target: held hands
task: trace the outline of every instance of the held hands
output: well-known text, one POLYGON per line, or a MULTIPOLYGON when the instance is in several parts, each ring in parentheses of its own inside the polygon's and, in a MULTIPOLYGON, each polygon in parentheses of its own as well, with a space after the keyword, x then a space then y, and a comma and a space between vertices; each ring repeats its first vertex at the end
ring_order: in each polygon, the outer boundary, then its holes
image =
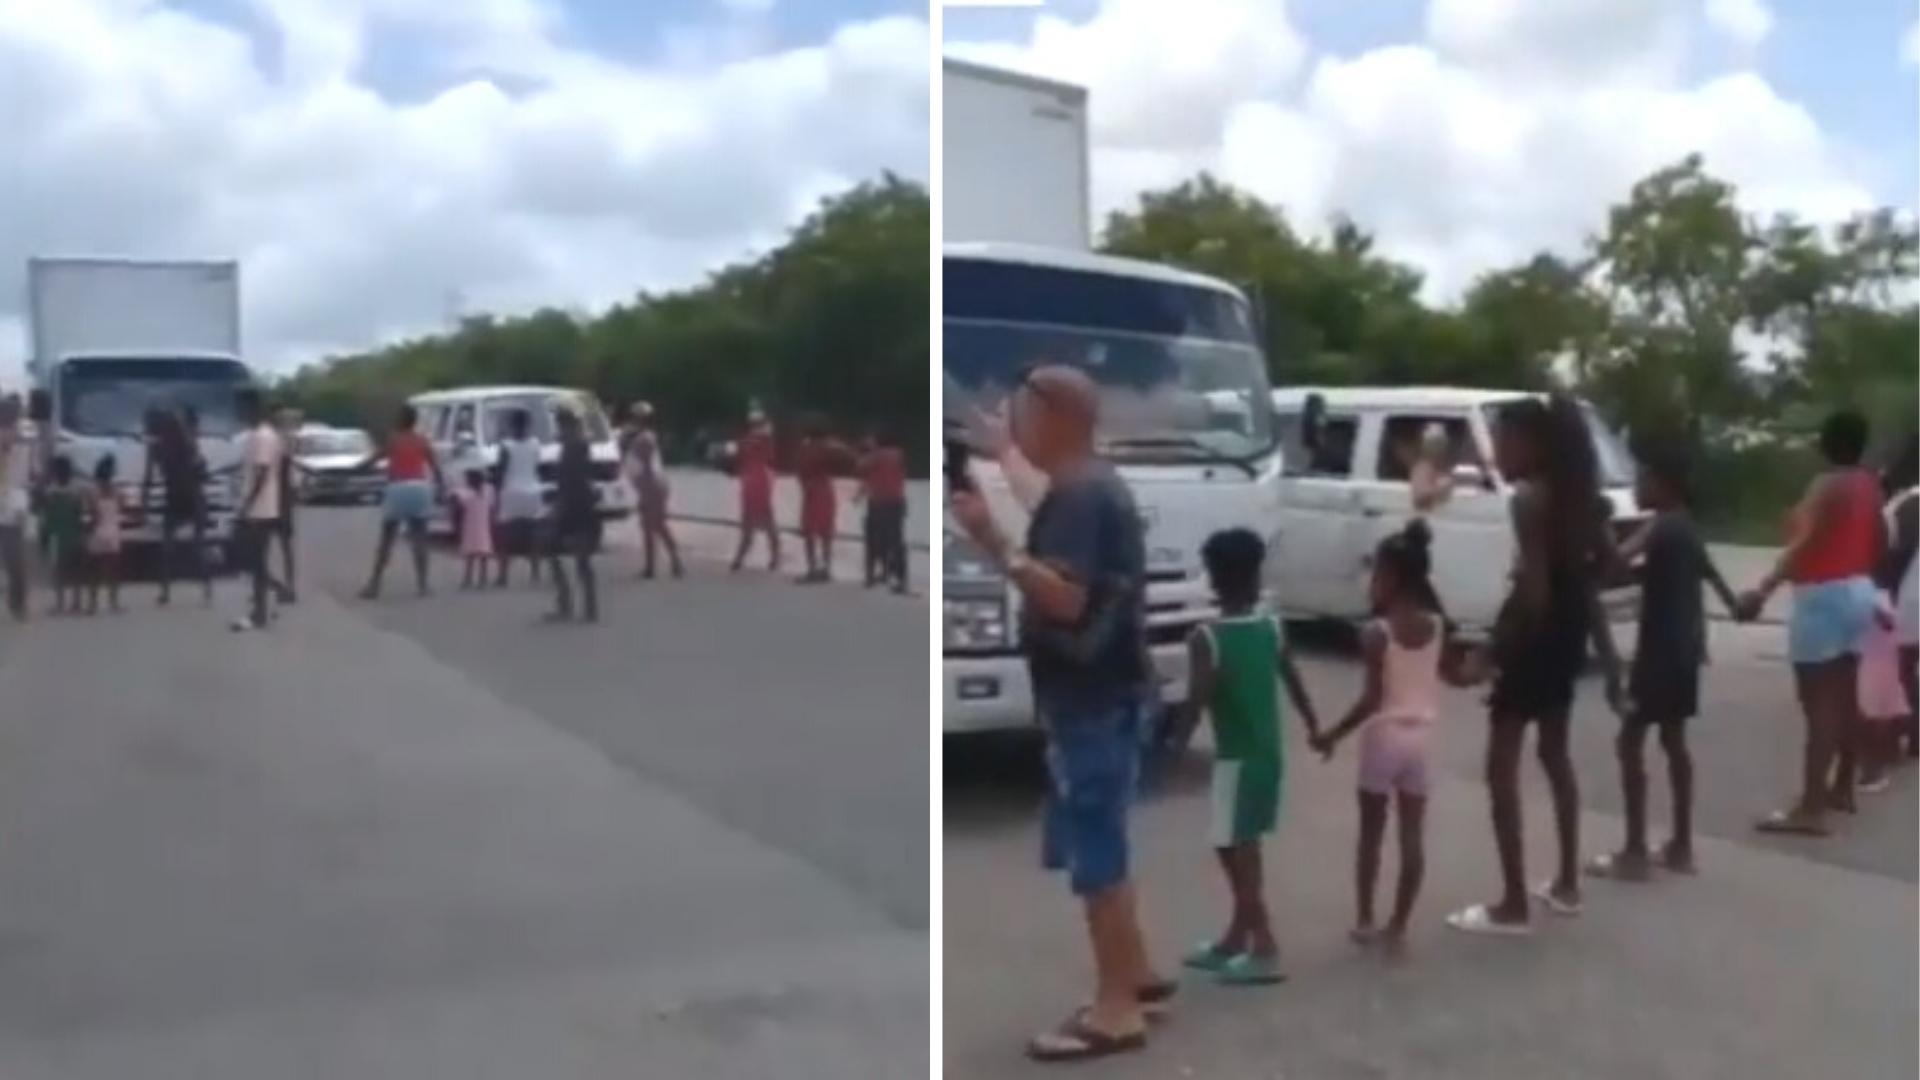
POLYGON ((1321 757, 1322 761, 1331 761, 1339 740, 1335 733, 1328 732, 1310 736, 1309 743, 1310 748, 1321 757))
POLYGON ((1765 593, 1755 588, 1740 594, 1734 613, 1736 620, 1742 622, 1750 622, 1759 618, 1763 611, 1767 599, 1765 593))

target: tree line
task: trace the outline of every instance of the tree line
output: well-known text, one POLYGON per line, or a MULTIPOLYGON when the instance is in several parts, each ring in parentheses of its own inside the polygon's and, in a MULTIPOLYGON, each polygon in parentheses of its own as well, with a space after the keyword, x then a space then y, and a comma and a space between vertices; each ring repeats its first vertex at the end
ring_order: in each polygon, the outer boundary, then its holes
POLYGON ((520 317, 468 317, 452 332, 424 336, 355 355, 333 357, 301 369, 277 390, 315 421, 378 429, 404 398, 426 390, 481 384, 562 385, 590 390, 614 408, 642 399, 654 405, 671 456, 685 459, 698 453, 705 440, 736 435, 750 407, 756 405, 787 428, 815 419, 848 438, 881 432, 897 440, 921 476, 926 470, 929 300, 929 205, 924 187, 890 174, 825 200, 779 246, 756 259, 722 268, 697 285, 667 292, 645 292, 594 316, 547 308, 520 317))
POLYGON ((1684 438, 1694 450, 1701 510, 1721 531, 1773 537, 1785 507, 1815 466, 1807 438, 1827 411, 1846 404, 1867 413, 1884 447, 1911 437, 1920 401, 1920 308, 1915 280, 1920 241, 1913 220, 1885 207, 1824 227, 1785 215, 1762 220, 1740 210, 1735 186, 1712 175, 1696 155, 1642 178, 1576 252, 1543 251, 1517 265, 1481 274, 1451 305, 1425 303, 1420 271, 1377 253, 1373 236, 1352 220, 1336 219, 1323 237, 1305 237, 1278 208, 1207 175, 1143 196, 1135 206, 1108 216, 1102 245, 1112 253, 1180 265, 1242 285, 1260 309, 1275 384, 1418 384, 1531 389, 1565 386, 1587 397, 1628 433, 1684 438))

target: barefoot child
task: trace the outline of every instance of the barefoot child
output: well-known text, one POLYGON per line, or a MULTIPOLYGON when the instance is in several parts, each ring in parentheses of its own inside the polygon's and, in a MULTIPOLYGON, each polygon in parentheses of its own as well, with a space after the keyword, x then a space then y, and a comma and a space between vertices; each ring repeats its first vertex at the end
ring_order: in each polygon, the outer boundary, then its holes
POLYGON ((1694 773, 1684 725, 1697 714, 1700 669, 1705 660, 1706 626, 1700 586, 1708 583, 1731 612, 1740 615, 1738 599, 1713 563, 1691 519, 1687 462, 1676 449, 1642 448, 1635 498, 1655 515, 1644 528, 1619 548, 1627 561, 1644 555, 1637 644, 1629 676, 1630 715, 1623 719, 1617 745, 1622 774, 1626 836, 1620 852, 1599 855, 1587 865, 1590 875, 1645 881, 1651 868, 1646 833, 1647 778, 1642 754, 1648 729, 1658 729, 1667 760, 1672 793, 1673 831, 1658 860, 1669 869, 1689 874, 1694 870, 1691 829, 1694 773))
POLYGON ((79 612, 85 530, 85 494, 75 482, 72 461, 64 456, 53 458, 49 470, 49 481, 41 495, 41 528, 46 557, 51 568, 55 599, 52 611, 56 615, 79 612))
POLYGON ((489 581, 489 563, 494 554, 493 536, 495 509, 495 497, 485 471, 470 468, 466 473, 466 486, 455 495, 460 511, 460 542, 464 566, 462 589, 486 588, 489 581))
POLYGON ((116 465, 114 457, 109 454, 100 460, 95 470, 94 487, 89 493, 88 507, 89 525, 87 541, 88 578, 86 611, 89 616, 98 613, 100 593, 103 585, 108 593, 110 610, 116 613, 120 611, 119 590, 123 505, 116 480, 116 465))
POLYGON ((1189 968, 1212 973, 1223 983, 1248 985, 1278 982, 1284 977, 1262 889, 1261 837, 1274 830, 1281 798, 1283 756, 1275 666, 1311 737, 1319 738, 1318 719, 1284 641, 1279 618, 1258 610, 1265 544, 1256 534, 1242 528, 1211 535, 1202 548, 1203 560, 1222 613, 1219 618, 1198 628, 1190 639, 1190 693, 1182 720, 1181 742, 1192 735, 1203 710, 1212 716, 1215 750, 1212 779, 1213 823, 1210 836, 1231 891, 1233 913, 1219 940, 1200 944, 1184 961, 1189 968))
POLYGON ((1364 727, 1359 761, 1358 800, 1361 825, 1356 863, 1357 919, 1350 936, 1358 943, 1402 944, 1424 873, 1424 813, 1428 794, 1432 729, 1438 718, 1440 681, 1463 688, 1482 680, 1484 665, 1468 662, 1466 651, 1452 646, 1431 580, 1431 531, 1417 519, 1403 531, 1382 540, 1375 552, 1370 601, 1378 617, 1363 630, 1365 687, 1360 698, 1338 726, 1314 742, 1316 750, 1328 755, 1353 730, 1364 727), (1374 896, 1390 801, 1397 801, 1400 863, 1392 915, 1384 929, 1376 929, 1374 896))

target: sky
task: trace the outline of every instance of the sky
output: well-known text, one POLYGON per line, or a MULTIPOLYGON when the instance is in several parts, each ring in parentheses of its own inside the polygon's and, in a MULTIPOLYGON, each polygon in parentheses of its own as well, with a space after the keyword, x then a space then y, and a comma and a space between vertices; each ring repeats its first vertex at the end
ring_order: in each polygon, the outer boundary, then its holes
POLYGON ((1093 129, 1095 206, 1098 216, 1205 169, 1284 208, 1296 226, 1315 233, 1339 212, 1376 231, 1380 248, 1425 270, 1429 299, 1455 298, 1480 272, 1518 262, 1543 247, 1572 252, 1639 177, 1697 150, 1714 173, 1735 182, 1751 213, 1791 212, 1825 222, 1880 204, 1913 211, 1920 182, 1920 7, 1908 0, 1047 0, 1039 10, 946 12, 943 52, 1088 86, 1093 129))
POLYGON ((545 305, 592 311, 649 290, 698 282, 709 270, 770 248, 824 196, 889 170, 924 182, 928 168, 928 12, 917 0, 0 0, 0 172, 0 382, 13 382, 24 360, 24 265, 30 254, 236 258, 242 264, 243 342, 251 360, 270 371, 444 327, 458 314, 511 313, 545 305))

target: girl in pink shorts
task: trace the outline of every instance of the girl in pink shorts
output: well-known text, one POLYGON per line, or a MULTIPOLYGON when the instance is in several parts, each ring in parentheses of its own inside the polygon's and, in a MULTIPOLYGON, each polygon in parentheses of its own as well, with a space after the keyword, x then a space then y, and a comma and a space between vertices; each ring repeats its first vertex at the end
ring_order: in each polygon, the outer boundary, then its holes
POLYGON ((1417 520, 1381 542, 1375 554, 1370 598, 1378 617, 1363 630, 1366 676, 1363 694, 1340 724, 1317 741, 1315 748, 1328 757, 1346 735, 1361 729, 1358 793, 1361 826, 1357 864, 1357 922, 1350 935, 1360 944, 1381 940, 1396 945, 1404 940, 1408 919, 1424 875, 1424 811, 1428 792, 1431 732, 1438 718, 1440 682, 1466 687, 1485 679, 1485 663, 1451 643, 1431 581, 1431 533, 1424 522, 1417 520), (1375 929, 1374 895, 1390 800, 1397 800, 1401 862, 1392 917, 1384 929, 1375 929))

